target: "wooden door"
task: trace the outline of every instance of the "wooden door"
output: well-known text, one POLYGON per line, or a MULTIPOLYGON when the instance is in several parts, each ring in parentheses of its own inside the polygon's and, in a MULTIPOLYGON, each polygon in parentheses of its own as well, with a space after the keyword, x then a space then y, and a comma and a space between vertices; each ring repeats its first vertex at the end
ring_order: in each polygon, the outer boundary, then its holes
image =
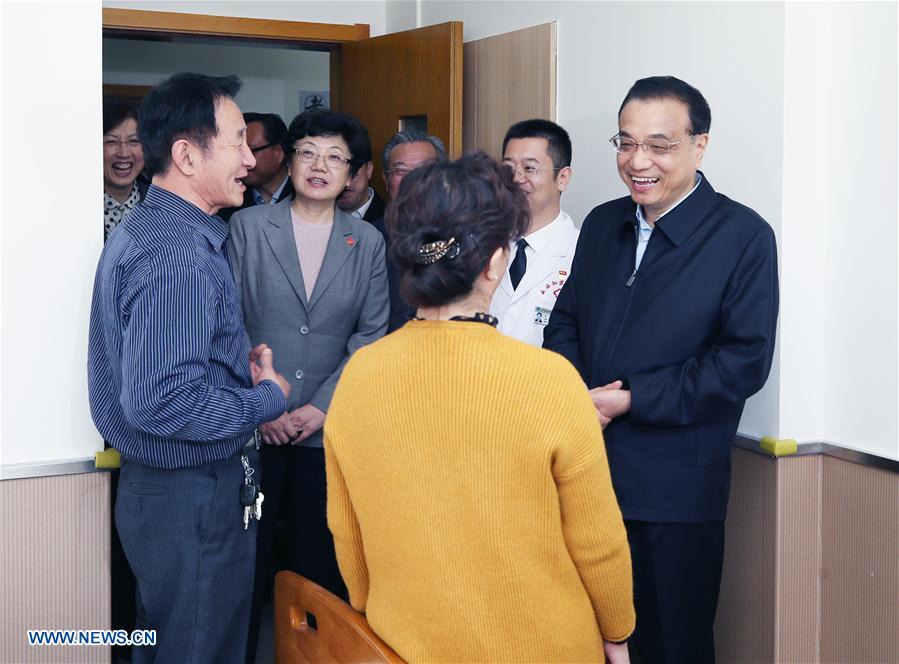
POLYGON ((426 132, 444 140, 450 158, 460 157, 462 150, 462 91, 463 73, 462 22, 450 22, 442 24, 391 34, 341 45, 332 61, 331 82, 332 106, 356 117, 367 127, 371 138, 375 169, 372 184, 386 200, 380 153, 383 147, 393 134, 404 128, 426 126, 426 132))
POLYGON ((556 23, 552 22, 469 42, 464 45, 464 111, 463 150, 482 149, 495 158, 500 159, 502 139, 510 126, 519 121, 534 118, 556 121, 556 23))

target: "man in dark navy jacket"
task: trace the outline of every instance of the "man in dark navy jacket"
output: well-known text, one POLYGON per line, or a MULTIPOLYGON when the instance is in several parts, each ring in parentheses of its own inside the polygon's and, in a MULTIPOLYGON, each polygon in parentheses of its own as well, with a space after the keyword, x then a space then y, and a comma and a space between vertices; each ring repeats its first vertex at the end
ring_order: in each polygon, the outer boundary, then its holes
POLYGON ((763 387, 772 363, 778 307, 777 255, 773 230, 756 212, 717 193, 699 168, 709 139, 710 110, 700 91, 671 76, 637 80, 619 110, 619 132, 610 140, 617 153, 618 170, 631 195, 596 207, 584 221, 570 276, 561 292, 545 333, 544 347, 560 352, 577 367, 590 390, 603 426, 613 481, 628 532, 634 566, 637 626, 632 642, 644 662, 714 662, 713 625, 722 570, 725 514, 730 484, 730 451, 746 399, 763 387))

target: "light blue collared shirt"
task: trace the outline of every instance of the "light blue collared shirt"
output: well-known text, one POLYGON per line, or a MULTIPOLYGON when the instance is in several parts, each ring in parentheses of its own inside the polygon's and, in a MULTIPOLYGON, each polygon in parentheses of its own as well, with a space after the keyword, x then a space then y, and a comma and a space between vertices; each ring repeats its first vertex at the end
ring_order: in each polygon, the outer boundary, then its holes
MULTIPOLYGON (((653 227, 647 222, 643 213, 642 206, 638 205, 636 211, 637 224, 635 226, 637 237, 637 243, 634 273, 638 270, 646 250, 651 235, 653 231, 653 227)), ((696 190, 700 183, 702 178, 701 174, 697 173, 694 187, 690 191, 667 210, 656 220, 656 223, 680 204, 696 190)))
POLYGON ((282 182, 278 189, 274 193, 270 200, 266 202, 261 193, 255 188, 252 189, 252 194, 256 205, 269 204, 273 204, 277 203, 289 179, 288 175, 282 182))

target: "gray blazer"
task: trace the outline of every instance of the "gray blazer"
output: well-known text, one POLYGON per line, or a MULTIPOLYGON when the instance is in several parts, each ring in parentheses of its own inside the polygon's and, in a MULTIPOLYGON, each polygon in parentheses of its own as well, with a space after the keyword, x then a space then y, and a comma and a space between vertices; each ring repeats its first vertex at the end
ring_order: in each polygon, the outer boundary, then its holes
MULTIPOLYGON (((235 213, 230 220, 231 237, 229 255, 243 312, 245 326, 252 344, 266 343, 273 349, 275 369, 288 379, 292 387, 288 402, 289 411, 309 403, 327 413, 336 384, 349 357, 357 349, 382 337, 387 329, 389 310, 384 241, 381 234, 367 222, 351 216, 335 207, 334 222, 321 269, 308 302, 298 257, 290 213, 291 199, 276 204, 254 206, 235 213)), ((322 434, 321 430, 300 444, 312 447, 322 447, 322 434)))

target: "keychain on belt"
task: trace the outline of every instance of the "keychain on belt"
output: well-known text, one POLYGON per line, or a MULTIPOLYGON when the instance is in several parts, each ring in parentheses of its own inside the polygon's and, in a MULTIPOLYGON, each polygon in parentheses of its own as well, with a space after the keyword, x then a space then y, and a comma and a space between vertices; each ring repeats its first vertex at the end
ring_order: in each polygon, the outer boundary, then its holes
POLYGON ((250 465, 249 460, 246 453, 241 453, 241 461, 244 471, 245 478, 240 487, 240 502, 243 507, 243 524, 244 530, 247 530, 251 520, 261 520, 262 512, 262 503, 264 499, 264 495, 259 487, 253 479, 254 470, 250 465))

